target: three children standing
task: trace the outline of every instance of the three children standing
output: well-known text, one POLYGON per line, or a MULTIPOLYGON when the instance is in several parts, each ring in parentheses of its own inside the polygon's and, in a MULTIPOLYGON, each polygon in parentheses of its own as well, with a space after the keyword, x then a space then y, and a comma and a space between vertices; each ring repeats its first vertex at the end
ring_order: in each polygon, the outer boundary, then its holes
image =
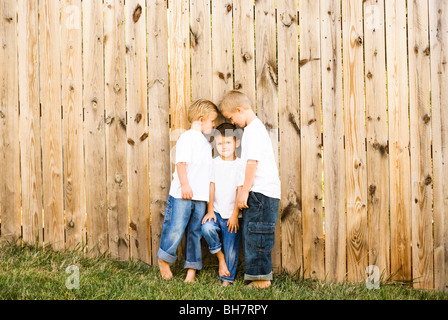
POLYGON ((245 280, 253 281, 248 286, 265 288, 270 286, 272 278, 271 252, 274 245, 275 232, 280 196, 280 182, 272 144, 266 128, 253 111, 249 98, 243 93, 236 91, 229 91, 221 102, 218 109, 212 102, 203 99, 193 102, 188 111, 191 129, 181 135, 176 145, 176 169, 174 173, 166 209, 158 255, 158 259, 161 275, 165 279, 171 279, 172 275, 170 265, 177 260, 176 250, 184 233, 186 242, 184 268, 188 269, 185 282, 195 281, 196 270, 202 269, 201 245, 200 240, 202 235, 207 242, 211 253, 216 254, 219 262, 219 275, 225 286, 234 281, 238 261, 240 240, 242 236, 245 261, 245 280), (224 123, 214 131, 214 143, 219 154, 218 158, 212 159, 212 147, 204 135, 212 132, 218 111, 233 124, 224 123), (236 150, 240 143, 239 131, 235 125, 244 129, 241 142, 241 158, 236 157, 236 150), (219 237, 219 232, 222 236, 222 246, 219 237))

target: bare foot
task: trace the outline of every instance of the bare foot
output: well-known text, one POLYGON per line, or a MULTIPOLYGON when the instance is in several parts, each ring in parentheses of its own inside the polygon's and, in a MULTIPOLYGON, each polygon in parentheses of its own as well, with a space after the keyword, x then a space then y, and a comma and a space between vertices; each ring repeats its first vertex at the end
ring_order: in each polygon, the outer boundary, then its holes
POLYGON ((266 289, 267 288, 271 285, 271 281, 267 280, 258 280, 250 283, 247 287, 254 288, 266 289))
POLYGON ((171 279, 173 275, 171 271, 170 266, 167 262, 159 258, 158 259, 158 263, 160 271, 161 277, 165 280, 169 280, 171 279))
POLYGON ((225 287, 232 285, 231 284, 231 282, 223 280, 225 281, 222 282, 222 286, 225 287))
POLYGON ((226 264, 225 257, 222 251, 218 251, 216 254, 217 257, 219 262, 219 269, 218 271, 219 275, 223 277, 230 276, 230 273, 228 269, 226 264))
POLYGON ((185 278, 184 282, 186 283, 190 283, 195 282, 196 270, 194 269, 188 269, 186 278, 185 278))

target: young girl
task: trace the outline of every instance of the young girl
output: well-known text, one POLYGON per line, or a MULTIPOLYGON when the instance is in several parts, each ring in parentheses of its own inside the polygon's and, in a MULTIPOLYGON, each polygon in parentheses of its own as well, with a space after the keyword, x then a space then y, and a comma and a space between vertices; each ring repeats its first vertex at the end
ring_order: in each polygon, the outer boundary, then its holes
POLYGON ((243 185, 244 179, 244 168, 241 159, 236 156, 236 149, 239 145, 240 141, 238 135, 238 131, 234 125, 228 123, 224 123, 216 128, 214 136, 214 143, 219 156, 213 160, 212 167, 209 202, 207 208, 207 212, 202 221, 202 233, 209 246, 209 249, 212 254, 216 254, 219 262, 219 276, 223 281, 225 287, 234 281, 236 273, 239 255, 239 249, 241 234, 240 227, 241 223, 239 210, 235 202, 238 190, 243 185), (222 233, 222 245, 220 241, 219 233, 222 233))

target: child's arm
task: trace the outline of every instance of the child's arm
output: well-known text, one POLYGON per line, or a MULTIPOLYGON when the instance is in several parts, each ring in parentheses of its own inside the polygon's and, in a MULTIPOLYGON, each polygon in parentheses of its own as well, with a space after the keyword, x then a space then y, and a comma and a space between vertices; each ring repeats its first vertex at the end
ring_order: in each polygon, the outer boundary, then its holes
POLYGON ((203 224, 209 220, 213 219, 216 223, 216 216, 214 212, 214 208, 213 203, 214 203, 215 183, 211 181, 210 186, 209 197, 209 201, 207 205, 207 213, 204 217, 202 221, 202 225, 203 224))
POLYGON ((187 200, 192 199, 193 195, 193 192, 189 184, 187 176, 187 164, 184 162, 178 162, 176 165, 177 170, 179 179, 181 185, 182 199, 187 200))
POLYGON ((257 169, 258 161, 256 160, 248 160, 246 165, 245 176, 244 184, 238 196, 238 201, 237 201, 239 209, 248 208, 247 204, 247 200, 249 195, 249 192, 252 186, 255 175, 256 169, 257 169))
MULTIPOLYGON (((237 232, 239 228, 238 217, 239 213, 239 209, 237 201, 235 201, 235 206, 233 212, 231 216, 228 220, 227 224, 228 228, 229 233, 233 233, 233 231, 237 232)), ((242 188, 242 186, 238 186, 236 193, 236 199, 238 199, 238 196, 242 188)))

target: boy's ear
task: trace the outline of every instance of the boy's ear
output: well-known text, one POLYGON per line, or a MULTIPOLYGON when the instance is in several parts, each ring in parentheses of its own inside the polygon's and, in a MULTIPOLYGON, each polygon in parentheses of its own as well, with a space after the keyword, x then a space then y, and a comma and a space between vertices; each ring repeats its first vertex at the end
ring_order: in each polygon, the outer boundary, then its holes
POLYGON ((236 147, 237 149, 240 145, 241 144, 241 140, 236 140, 236 147))

